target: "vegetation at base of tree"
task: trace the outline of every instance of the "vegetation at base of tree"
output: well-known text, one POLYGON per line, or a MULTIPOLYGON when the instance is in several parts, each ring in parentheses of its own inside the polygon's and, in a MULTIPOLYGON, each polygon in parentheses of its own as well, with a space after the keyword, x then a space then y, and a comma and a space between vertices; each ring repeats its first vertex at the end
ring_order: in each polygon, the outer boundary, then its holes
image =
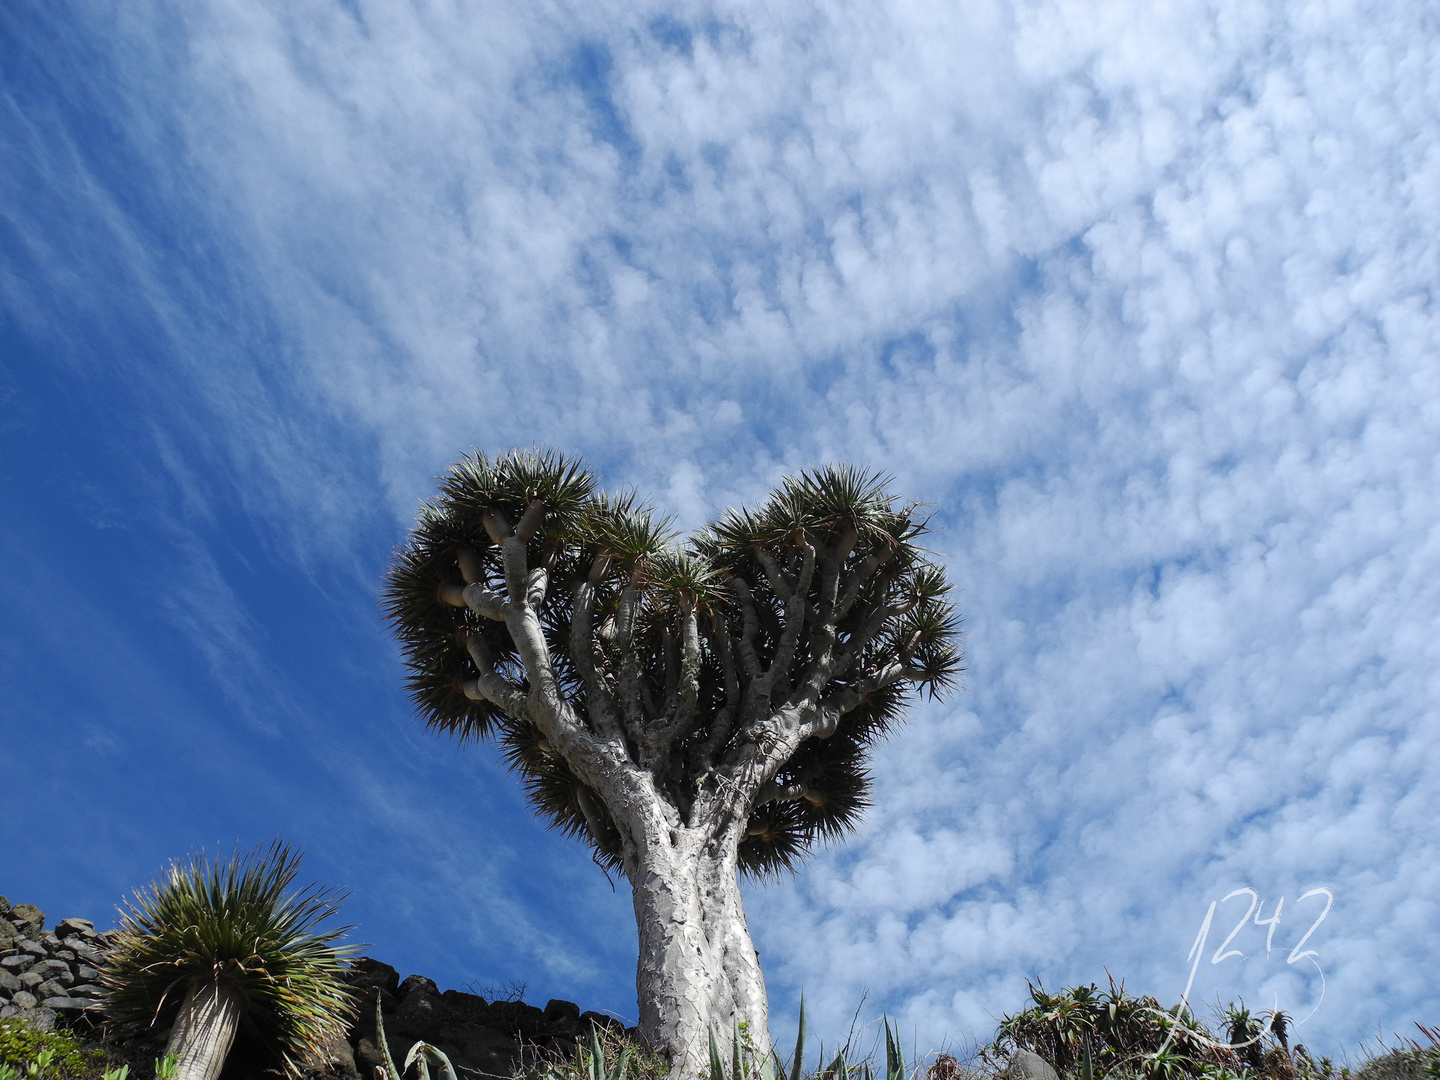
POLYGON ((1355 1080, 1440 1080, 1440 1026, 1432 1028, 1416 1023, 1417 1027, 1426 1040, 1425 1044, 1413 1038, 1404 1039, 1400 1047, 1372 1057, 1353 1073, 1355 1080))
POLYGON ((539 1062, 529 1074, 541 1080, 665 1080, 670 1070, 669 1062, 662 1056, 649 1051, 632 1036, 623 1032, 592 1025, 587 1039, 580 1043, 572 1054, 551 1056, 539 1062))

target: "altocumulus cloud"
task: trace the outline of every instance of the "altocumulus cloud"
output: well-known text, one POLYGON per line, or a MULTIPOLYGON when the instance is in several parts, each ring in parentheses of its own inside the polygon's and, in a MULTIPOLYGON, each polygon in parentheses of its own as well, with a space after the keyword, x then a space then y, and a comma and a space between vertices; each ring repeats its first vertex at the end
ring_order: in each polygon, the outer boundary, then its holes
MULTIPOLYGON (((969 693, 922 709, 876 760, 876 802, 857 840, 821 855, 794 883, 753 888, 748 899, 778 1008, 804 988, 817 1026, 840 1032, 863 992, 925 1047, 985 1034, 1035 975, 1051 983, 1124 974, 1131 988, 1175 1000, 1206 905, 1245 885, 1285 908, 1270 958, 1254 923, 1236 941, 1250 958, 1201 967, 1197 992, 1305 1015, 1320 999, 1315 966, 1284 959, 1323 904, 1300 894, 1328 886, 1336 905, 1309 942, 1324 969, 1325 997, 1301 1038, 1326 1050, 1436 1014, 1440 998, 1428 974, 1440 959, 1439 724, 1440 517, 1435 474, 1440 398, 1435 297, 1440 206, 1437 21, 1422 4, 616 5, 209 4, 91 10, 113 42, 117 121, 214 241, 245 305, 198 312, 136 240, 127 271, 173 333, 184 385, 210 409, 255 510, 308 559, 336 557, 377 498, 399 525, 458 449, 549 443, 584 452, 613 483, 633 483, 689 527, 807 463, 838 458, 871 463, 935 506, 933 546, 949 560, 969 629, 969 693)), ((86 194, 96 227, 128 236, 124 206, 86 194)), ((1206 959, 1239 916, 1243 898, 1219 908, 1206 959)), ((47 144, 35 168, 61 175, 65 148, 47 144)), ((37 275, 57 264, 32 234, 37 275)))

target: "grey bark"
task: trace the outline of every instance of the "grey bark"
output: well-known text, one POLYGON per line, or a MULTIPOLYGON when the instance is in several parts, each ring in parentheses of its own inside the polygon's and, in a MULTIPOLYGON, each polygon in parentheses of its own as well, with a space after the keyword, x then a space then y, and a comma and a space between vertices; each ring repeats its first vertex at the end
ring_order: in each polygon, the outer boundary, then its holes
POLYGON ((707 839, 707 830, 682 828, 656 838, 658 850, 636 860, 631 876, 640 947, 636 976, 641 1031, 655 1044, 672 1049, 673 1074, 695 1077, 704 1067, 710 1029, 724 1046, 729 1042, 734 1021, 745 1021, 757 1045, 768 1049, 768 1011, 764 981, 746 923, 732 845, 707 839))
POLYGON ((227 980, 197 982, 192 985, 172 1027, 165 1053, 177 1057, 176 1080, 217 1080, 233 1045, 244 1009, 244 1000, 240 990, 227 980))

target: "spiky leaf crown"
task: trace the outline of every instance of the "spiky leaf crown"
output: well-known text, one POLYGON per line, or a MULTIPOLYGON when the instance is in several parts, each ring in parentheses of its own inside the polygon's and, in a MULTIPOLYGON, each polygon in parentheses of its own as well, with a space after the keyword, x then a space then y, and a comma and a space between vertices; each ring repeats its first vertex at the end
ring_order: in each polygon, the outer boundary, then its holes
POLYGON ((350 949, 334 944, 350 927, 317 928, 334 913, 339 896, 315 887, 290 891, 299 870, 300 856, 279 840, 267 848, 211 862, 203 852, 172 864, 163 879, 138 892, 122 913, 120 935, 101 973, 105 1014, 120 1033, 136 1034, 171 1026, 191 987, 206 981, 226 981, 240 990, 246 1007, 240 1026, 257 1040, 289 1075, 299 1075, 303 1061, 345 1030, 355 1011, 343 977, 350 949))
MULTIPOLYGON (((838 629, 843 641, 874 608, 887 603, 905 607, 867 647, 861 662, 902 652, 925 677, 876 690, 844 717, 832 738, 807 740, 776 778, 781 783, 804 782, 811 797, 758 807, 739 851, 740 868, 758 876, 789 869, 819 840, 851 829, 868 801, 867 749, 900 718, 920 685, 934 695, 954 685, 962 669, 956 618, 944 572, 916 542, 926 530, 913 505, 900 505, 886 490, 889 478, 848 466, 825 467, 786 479, 760 509, 728 511, 718 522, 681 543, 654 509, 627 495, 600 491, 592 473, 575 460, 553 452, 515 452, 490 459, 476 451, 449 469, 387 573, 383 594, 385 610, 403 648, 409 692, 426 724, 464 739, 498 738, 509 764, 521 777, 533 806, 557 828, 591 842, 601 863, 620 867, 612 839, 587 826, 583 786, 534 727, 462 692, 476 674, 463 635, 483 636, 498 670, 523 688, 526 674, 503 624, 438 599, 440 586, 460 584, 459 553, 474 552, 488 588, 505 591, 501 554, 485 529, 485 514, 496 511, 514 523, 537 498, 547 506, 543 526, 527 544, 529 565, 548 568, 551 584, 540 615, 560 683, 577 715, 586 720, 585 695, 570 653, 575 588, 585 578, 597 584, 597 628, 615 615, 624 587, 639 584, 638 630, 632 646, 642 656, 646 692, 660 701, 673 674, 673 646, 680 618, 693 611, 707 627, 722 621, 737 638, 742 628, 731 579, 748 583, 760 620, 754 643, 761 664, 769 665, 780 641, 784 604, 767 577, 766 566, 793 575, 803 547, 844 551, 847 568, 872 560, 885 568, 865 579, 859 602, 838 629)), ((725 700, 724 676, 710 636, 702 633, 699 722, 678 747, 659 785, 681 806, 700 779, 697 750, 711 735, 710 723, 725 700)), ((802 633, 789 668, 798 673, 808 661, 808 632, 802 633)))

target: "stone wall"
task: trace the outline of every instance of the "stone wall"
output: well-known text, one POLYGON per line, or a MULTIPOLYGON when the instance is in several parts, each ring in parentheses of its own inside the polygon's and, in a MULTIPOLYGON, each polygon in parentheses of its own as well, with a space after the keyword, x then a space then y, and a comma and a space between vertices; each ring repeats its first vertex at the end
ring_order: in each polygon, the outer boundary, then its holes
POLYGON ((395 968, 366 957, 353 962, 348 977, 363 1002, 359 1019, 348 1043, 352 1058, 346 1062, 342 1047, 328 1064, 335 1072, 348 1077, 352 1068, 358 1076, 370 1077, 381 1060, 375 1030, 375 999, 379 997, 386 1040, 398 1066, 413 1043, 423 1040, 442 1049, 456 1066, 492 1076, 509 1076, 520 1064, 534 1062, 539 1055, 571 1055, 592 1024, 618 1032, 626 1030, 617 1019, 595 1012, 582 1012, 575 1003, 551 999, 543 1009, 520 1001, 487 1001, 478 995, 452 990, 441 991, 432 980, 416 974, 401 981, 395 968))
MULTIPOLYGON (((352 962, 346 977, 356 994, 360 1015, 344 1041, 336 1041, 315 1071, 343 1080, 373 1077, 380 1060, 374 1010, 378 998, 386 1041, 398 1066, 414 1042, 423 1040, 444 1050, 463 1076, 509 1077, 518 1067, 548 1055, 571 1055, 592 1024, 618 1032, 626 1030, 617 1019, 595 1012, 583 1012, 572 1002, 551 999, 543 1009, 520 1001, 488 1001, 478 995, 452 990, 441 991, 431 979, 412 974, 402 981, 396 969, 370 957, 352 962)), ((59 1024, 89 1030, 101 1019, 99 973, 116 931, 97 932, 88 920, 68 919, 46 932, 44 913, 30 904, 13 905, 0 896, 0 1018, 16 1016, 45 1031, 59 1024)), ((221 1080, 236 1080, 259 1075, 264 1064, 241 1039, 221 1080)))
POLYGON ((109 934, 96 932, 92 923, 78 919, 63 920, 52 933, 44 930, 45 916, 39 909, 27 904, 13 905, 0 895, 0 1019, 18 1015, 37 1028, 48 1031, 62 1014, 73 1017, 96 1010, 102 989, 98 984, 98 971, 110 946, 109 934))

